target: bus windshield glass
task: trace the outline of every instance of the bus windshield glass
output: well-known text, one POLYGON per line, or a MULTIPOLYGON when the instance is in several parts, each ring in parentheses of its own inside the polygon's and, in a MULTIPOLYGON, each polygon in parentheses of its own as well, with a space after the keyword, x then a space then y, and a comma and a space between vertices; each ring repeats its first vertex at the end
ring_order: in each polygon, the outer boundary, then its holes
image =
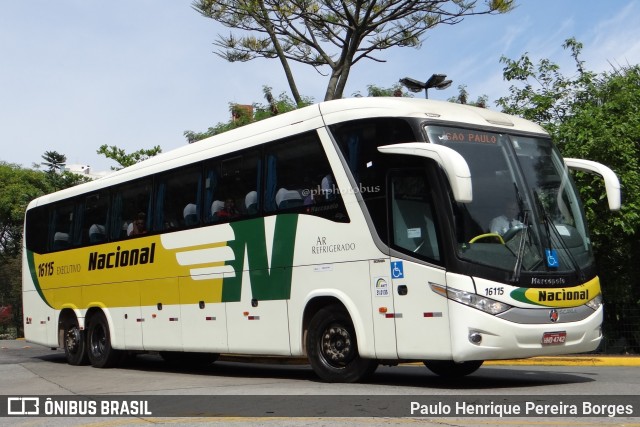
POLYGON ((557 150, 547 137, 513 135, 482 130, 439 126, 426 126, 429 142, 447 146, 462 155, 468 163, 472 177, 473 199, 472 203, 457 203, 452 199, 458 256, 466 261, 512 271, 516 277, 522 272, 579 273, 593 263, 593 257, 581 205, 574 186, 557 150))

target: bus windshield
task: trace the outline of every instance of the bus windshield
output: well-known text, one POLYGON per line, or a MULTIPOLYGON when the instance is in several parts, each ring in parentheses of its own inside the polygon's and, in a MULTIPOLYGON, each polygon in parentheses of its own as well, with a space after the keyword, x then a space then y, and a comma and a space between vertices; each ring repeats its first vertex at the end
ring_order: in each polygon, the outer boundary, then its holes
POLYGON ((462 155, 468 163, 472 177, 473 199, 472 203, 457 203, 452 199, 458 257, 471 262, 513 271, 516 277, 522 272, 579 272, 592 264, 593 256, 581 206, 575 188, 558 152, 549 139, 543 136, 530 136, 512 135, 481 130, 440 126, 426 126, 429 142, 447 146, 462 155))

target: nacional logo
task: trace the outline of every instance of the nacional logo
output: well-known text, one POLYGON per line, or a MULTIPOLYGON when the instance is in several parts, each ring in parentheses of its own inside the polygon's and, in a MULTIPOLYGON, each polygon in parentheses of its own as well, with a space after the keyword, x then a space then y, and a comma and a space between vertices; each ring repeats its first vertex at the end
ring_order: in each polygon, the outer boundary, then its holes
MULTIPOLYGON (((600 285, 598 277, 596 277, 582 285, 573 287, 551 288, 518 288, 512 291, 509 295, 515 300, 521 302, 538 306, 554 308, 560 308, 577 307, 586 303, 601 293, 600 285)), ((550 313, 550 318, 554 315, 550 313)))

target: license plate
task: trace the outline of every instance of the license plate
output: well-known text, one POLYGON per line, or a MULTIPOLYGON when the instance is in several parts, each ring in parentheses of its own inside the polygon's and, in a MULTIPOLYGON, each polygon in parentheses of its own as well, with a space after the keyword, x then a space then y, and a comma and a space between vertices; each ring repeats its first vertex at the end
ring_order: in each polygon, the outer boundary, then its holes
POLYGON ((543 334, 542 341, 542 345, 557 345, 564 344, 566 340, 566 331, 561 331, 559 332, 547 332, 543 334))

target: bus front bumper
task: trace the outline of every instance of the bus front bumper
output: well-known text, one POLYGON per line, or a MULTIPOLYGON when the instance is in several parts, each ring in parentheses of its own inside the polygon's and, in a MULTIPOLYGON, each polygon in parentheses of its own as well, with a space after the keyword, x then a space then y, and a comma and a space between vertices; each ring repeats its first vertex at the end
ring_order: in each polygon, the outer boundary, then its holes
MULTIPOLYGON (((584 320, 564 323, 554 323, 550 320, 544 324, 522 324, 509 321, 453 301, 449 301, 451 336, 453 360, 458 362, 474 360, 489 360, 523 358, 538 356, 591 352, 597 348, 602 338, 601 326, 603 318, 602 305, 584 320)), ((537 309, 549 313, 551 309, 537 309)))

